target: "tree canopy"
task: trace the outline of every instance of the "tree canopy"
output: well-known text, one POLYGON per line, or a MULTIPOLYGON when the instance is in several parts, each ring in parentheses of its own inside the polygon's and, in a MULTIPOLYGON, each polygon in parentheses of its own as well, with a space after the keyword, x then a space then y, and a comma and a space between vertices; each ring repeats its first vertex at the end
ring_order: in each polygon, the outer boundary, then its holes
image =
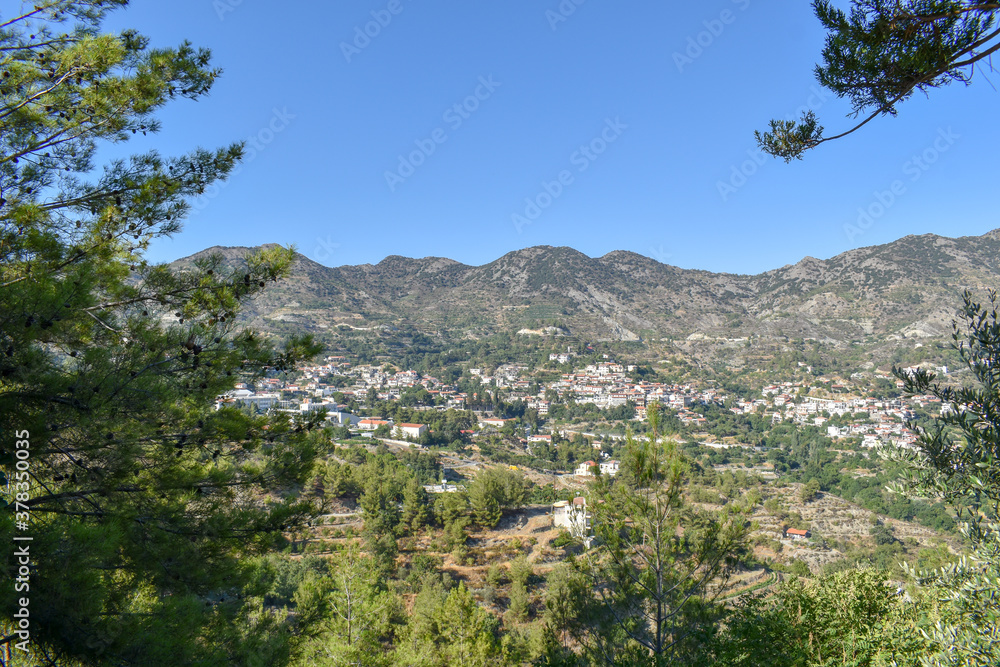
POLYGON ((771 120, 768 132, 754 132, 762 151, 787 161, 802 158, 804 152, 825 142, 849 135, 880 116, 897 115, 897 106, 917 92, 925 92, 955 82, 970 83, 978 63, 1000 49, 1000 29, 995 25, 1000 3, 968 0, 853 0, 849 12, 837 8, 828 0, 814 0, 813 9, 828 34, 822 54, 823 62, 814 69, 818 81, 837 95, 849 99, 853 109, 851 117, 859 120, 854 126, 834 136, 826 136, 813 110, 805 112, 799 120, 771 120))
POLYGON ((588 502, 599 547, 588 552, 579 563, 594 584, 582 635, 587 651, 595 662, 607 660, 609 664, 659 665, 684 663, 702 651, 720 612, 712 606, 713 595, 721 591, 746 544, 751 509, 757 500, 749 495, 717 512, 701 511, 683 498, 691 465, 675 442, 661 440, 658 435, 658 414, 655 405, 648 410, 652 432, 640 442, 630 437, 618 476, 613 479, 599 478, 588 502))
POLYGON ((1000 611, 997 588, 1000 575, 1000 469, 996 460, 1000 449, 1000 317, 996 292, 991 290, 985 303, 969 292, 964 293, 963 321, 954 324, 953 344, 975 381, 975 386, 957 387, 939 384, 934 375, 923 370, 913 372, 895 371, 909 394, 931 394, 942 401, 942 413, 929 428, 920 428, 917 452, 884 452, 887 457, 907 463, 906 475, 894 488, 901 494, 939 497, 954 508, 964 533, 974 547, 971 555, 958 563, 933 572, 918 573, 919 578, 950 603, 946 620, 933 628, 931 635, 938 652, 931 664, 996 664, 1000 659, 1000 611))
POLYGON ((292 251, 272 246, 238 261, 203 256, 181 273, 146 261, 144 254, 152 240, 178 232, 190 198, 230 172, 242 155, 242 144, 166 158, 152 151, 97 166, 94 159, 101 144, 124 142, 160 129, 154 114, 171 99, 203 97, 221 72, 210 66, 210 52, 187 44, 161 50, 132 30, 102 35, 100 25, 107 12, 125 6, 124 0, 55 1, 40 3, 0 24, 0 349, 0 433, 0 464, 12 495, 0 503, 0 533, 8 545, 15 536, 30 537, 30 561, 23 572, 9 549, 2 558, 6 581, 21 573, 27 586, 19 592, 6 585, 0 595, 2 640, 22 647, 14 612, 30 602, 30 644, 37 662, 66 664, 75 659, 113 664, 229 664, 259 647, 269 618, 247 598, 248 564, 241 559, 281 542, 281 529, 306 517, 310 508, 283 492, 306 476, 321 440, 314 435, 319 422, 247 415, 233 409, 215 409, 214 399, 239 381, 288 368, 318 350, 309 339, 292 339, 282 352, 237 323, 241 305, 289 270, 292 251))

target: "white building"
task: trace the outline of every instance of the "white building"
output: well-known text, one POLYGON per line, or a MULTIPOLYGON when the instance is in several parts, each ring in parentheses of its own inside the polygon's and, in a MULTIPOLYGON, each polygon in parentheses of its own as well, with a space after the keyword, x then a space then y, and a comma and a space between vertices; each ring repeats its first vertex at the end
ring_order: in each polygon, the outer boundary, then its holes
POLYGON ((433 485, 424 485, 424 490, 428 493, 451 493, 458 492, 460 489, 458 485, 445 483, 433 485))
POLYGON ((579 464, 579 465, 575 472, 575 476, 581 476, 585 477, 589 476, 593 476, 591 468, 597 465, 594 461, 589 461, 589 460, 579 464))
POLYGON ((428 431, 428 426, 421 424, 415 424, 401 423, 395 428, 405 437, 410 437, 415 439, 419 438, 428 431))
POLYGON ((281 399, 280 395, 276 393, 266 393, 256 394, 244 389, 231 392, 230 396, 235 399, 237 403, 241 403, 249 405, 254 405, 263 412, 277 406, 281 399))
POLYGON ((360 423, 360 418, 350 413, 339 411, 334 411, 329 413, 328 414, 328 421, 343 426, 354 426, 360 423))
POLYGON ((600 471, 602 475, 606 475, 612 477, 616 476, 620 467, 619 461, 615 460, 610 460, 600 463, 600 471))
POLYGON ((587 512, 586 499, 582 497, 577 497, 570 501, 558 501, 553 504, 553 526, 566 528, 574 537, 586 537, 590 532, 590 518, 587 512))

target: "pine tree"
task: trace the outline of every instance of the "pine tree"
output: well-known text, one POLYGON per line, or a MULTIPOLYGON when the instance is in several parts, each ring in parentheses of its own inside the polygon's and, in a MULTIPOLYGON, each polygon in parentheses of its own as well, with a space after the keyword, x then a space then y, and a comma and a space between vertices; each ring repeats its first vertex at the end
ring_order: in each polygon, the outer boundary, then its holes
POLYGON ((401 607, 396 597, 385 588, 385 580, 380 578, 377 565, 371 558, 359 555, 353 546, 333 557, 330 563, 328 576, 304 581, 296 593, 297 610, 300 614, 311 615, 303 625, 310 634, 298 652, 299 665, 386 665, 391 663, 382 645, 391 642, 400 615, 401 607))
POLYGON ((514 624, 523 622, 527 620, 530 609, 530 605, 526 585, 519 581, 514 581, 511 586, 507 616, 508 621, 514 624))
POLYGON ((566 563, 555 567, 548 573, 545 591, 545 623, 553 632, 557 633, 561 646, 567 647, 569 637, 579 637, 581 632, 584 620, 581 616, 581 611, 586 608, 590 592, 589 580, 577 569, 566 563))
POLYGON ((475 521, 480 525, 486 527, 493 527, 498 524, 504 511, 520 509, 526 501, 530 483, 521 472, 492 466, 481 471, 471 483, 468 491, 469 501, 475 521))
POLYGON ((648 410, 651 431, 647 438, 638 442, 629 435, 620 473, 613 480, 601 477, 593 488, 588 504, 598 545, 580 558, 579 565, 592 581, 592 603, 580 613, 589 627, 583 637, 588 653, 595 661, 613 664, 667 665, 699 651, 702 643, 714 628, 713 591, 720 591, 746 542, 752 499, 735 500, 719 513, 701 511, 685 502, 684 493, 689 465, 676 443, 658 438, 658 412, 655 405, 648 410))
MULTIPOLYGON (((318 350, 309 339, 292 339, 282 352, 237 322, 241 305, 288 272, 293 252, 275 246, 232 263, 218 256, 201 258, 182 273, 146 261, 143 254, 153 239, 178 232, 190 198, 230 172, 242 155, 241 144, 167 159, 153 151, 95 169, 94 157, 102 142, 122 142, 160 129, 154 114, 172 98, 201 98, 218 78, 208 52, 185 43, 175 49, 152 49, 138 33, 100 34, 104 14, 127 3, 122 0, 55 0, 5 20, 0 28, 0 434, 0 464, 12 494, 0 505, 0 537, 8 545, 15 534, 30 536, 30 632, 35 661, 64 664, 73 659, 102 664, 230 664, 264 639, 253 632, 278 632, 274 619, 244 595, 250 557, 281 542, 281 530, 303 519, 311 509, 282 492, 305 480, 320 442, 317 419, 297 423, 213 406, 216 396, 268 369, 278 373, 318 350)), ((7 585, 0 594, 4 643, 20 641, 11 631, 17 593, 7 585)), ((12 580, 17 566, 8 549, 3 558, 5 580, 12 580)))
POLYGON ((483 667, 500 664, 500 647, 496 637, 497 623, 493 616, 478 606, 475 600, 463 583, 448 592, 434 581, 426 580, 417 597, 406 633, 397 650, 394 664, 409 665, 424 667, 445 667, 451 665, 465 665, 469 667, 483 667))
POLYGON ((971 80, 976 64, 989 57, 1000 48, 1000 31, 995 23, 1000 3, 974 0, 852 0, 849 13, 837 8, 828 0, 814 0, 813 5, 816 15, 829 33, 823 53, 823 64, 816 67, 817 80, 840 97, 848 97, 853 107, 852 117, 862 119, 851 128, 834 136, 825 137, 813 110, 805 112, 799 121, 771 120, 769 131, 754 133, 762 150, 787 162, 802 157, 805 151, 826 142, 849 135, 880 116, 897 114, 897 106, 917 92, 924 92, 956 81, 966 83, 971 80))
POLYGON ((430 522, 429 500, 426 492, 416 477, 412 477, 404 488, 403 501, 402 522, 409 532, 415 533, 430 522))

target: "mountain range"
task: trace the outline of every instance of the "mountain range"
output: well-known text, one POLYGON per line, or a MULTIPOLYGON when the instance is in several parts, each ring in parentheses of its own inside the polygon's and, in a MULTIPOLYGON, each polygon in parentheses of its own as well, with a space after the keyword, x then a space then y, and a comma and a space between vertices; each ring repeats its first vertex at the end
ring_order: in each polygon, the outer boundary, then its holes
MULTIPOLYGON (((391 256, 374 265, 326 267, 298 254, 290 277, 267 290, 246 312, 252 323, 264 330, 334 332, 339 328, 366 329, 414 328, 425 333, 460 338, 475 338, 503 332, 577 336, 600 340, 730 341, 743 338, 813 339, 835 346, 946 337, 960 304, 962 289, 984 290, 1000 284, 1000 228, 977 237, 908 236, 888 244, 851 250, 826 260, 807 257, 797 263, 755 275, 741 275, 677 268, 632 252, 616 250, 596 259, 568 247, 539 246, 511 252, 483 266, 468 266, 450 259, 391 256)), ((218 253, 236 263, 250 248, 217 246, 173 263, 180 270, 204 254, 218 253)))

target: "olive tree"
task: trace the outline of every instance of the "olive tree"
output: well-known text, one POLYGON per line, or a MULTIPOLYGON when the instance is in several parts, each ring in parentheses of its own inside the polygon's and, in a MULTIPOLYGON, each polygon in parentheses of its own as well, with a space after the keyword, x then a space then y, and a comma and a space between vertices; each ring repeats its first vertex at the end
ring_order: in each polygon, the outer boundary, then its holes
POLYGON ((953 344, 975 382, 972 386, 959 387, 940 384, 934 375, 923 370, 911 372, 895 369, 908 394, 932 395, 941 400, 942 414, 927 428, 914 426, 919 435, 917 450, 883 450, 883 456, 907 464, 902 480, 893 487, 899 493, 941 498, 953 508, 973 548, 972 553, 955 564, 931 572, 917 573, 920 580, 946 601, 941 622, 928 630, 939 652, 925 659, 926 665, 984 665, 1000 663, 1000 535, 1000 322, 996 292, 991 291, 985 303, 966 291, 960 321, 954 325, 953 344))

